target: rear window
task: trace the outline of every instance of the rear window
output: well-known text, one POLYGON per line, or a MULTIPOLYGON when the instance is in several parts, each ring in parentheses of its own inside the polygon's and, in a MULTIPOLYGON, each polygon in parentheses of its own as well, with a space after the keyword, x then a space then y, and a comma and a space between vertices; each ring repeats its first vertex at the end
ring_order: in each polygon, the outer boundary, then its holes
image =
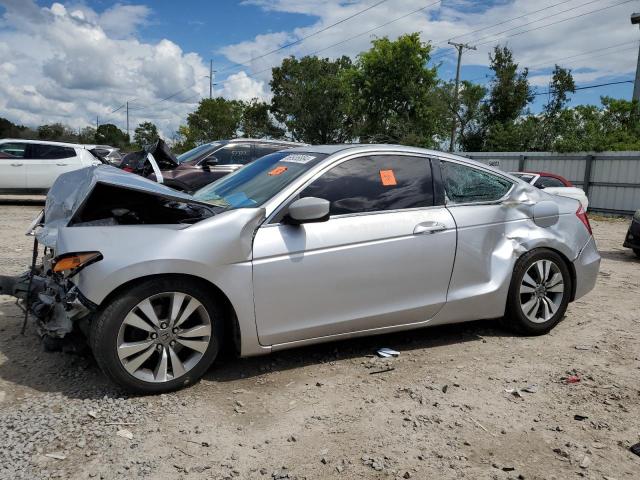
POLYGON ((487 202, 496 201, 505 196, 513 184, 504 178, 486 171, 469 166, 452 162, 442 161, 441 166, 444 185, 448 204, 457 204, 487 202))
POLYGON ((27 156, 31 159, 40 159, 51 160, 69 158, 74 157, 76 154, 74 148, 55 145, 37 144, 29 144, 27 156))

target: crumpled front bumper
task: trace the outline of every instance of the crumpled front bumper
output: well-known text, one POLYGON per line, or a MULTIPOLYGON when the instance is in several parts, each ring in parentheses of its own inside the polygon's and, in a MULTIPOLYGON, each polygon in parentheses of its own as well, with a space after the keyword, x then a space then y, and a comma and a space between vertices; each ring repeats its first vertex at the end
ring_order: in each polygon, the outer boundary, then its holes
POLYGON ((68 279, 55 278, 53 275, 47 274, 44 267, 40 266, 34 270, 33 274, 29 271, 16 276, 8 276, 0 275, 0 294, 14 296, 23 309, 29 309, 29 313, 36 317, 38 330, 41 335, 53 338, 63 338, 74 331, 76 322, 81 319, 88 317, 96 307, 86 300, 75 285, 68 279))
POLYGON ((582 297, 592 290, 595 286, 597 280, 601 258, 596 246, 595 240, 592 236, 587 243, 582 249, 573 263, 576 275, 576 284, 574 300, 582 297))

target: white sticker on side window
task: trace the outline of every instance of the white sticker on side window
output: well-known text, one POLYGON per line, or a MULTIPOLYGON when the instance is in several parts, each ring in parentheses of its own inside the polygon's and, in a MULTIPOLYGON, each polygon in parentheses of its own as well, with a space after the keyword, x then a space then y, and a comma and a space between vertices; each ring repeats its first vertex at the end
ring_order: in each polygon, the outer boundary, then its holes
POLYGON ((288 162, 292 163, 305 164, 315 159, 316 157, 312 155, 298 154, 291 154, 286 156, 279 161, 284 162, 288 162))

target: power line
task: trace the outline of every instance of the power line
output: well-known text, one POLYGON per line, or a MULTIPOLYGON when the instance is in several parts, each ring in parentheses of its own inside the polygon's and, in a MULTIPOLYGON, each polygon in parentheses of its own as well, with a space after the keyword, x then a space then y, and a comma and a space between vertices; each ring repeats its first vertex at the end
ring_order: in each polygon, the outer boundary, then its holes
MULTIPOLYGON (((309 38, 313 37, 349 20, 366 12, 388 1, 389 0, 381 0, 370 6, 336 22, 321 29, 313 32, 294 41, 281 46, 266 53, 249 59, 244 63, 250 63, 254 61, 265 57, 297 44, 301 43, 309 38)), ((222 70, 220 73, 237 69, 239 67, 232 67, 222 70)), ((248 68, 248 65, 242 64, 238 64, 248 68)))
MULTIPOLYGON (((595 88, 606 86, 622 84, 629 83, 634 83, 634 80, 626 80, 622 81, 611 82, 579 87, 575 87, 575 91, 590 89, 595 88)), ((552 90, 549 90, 545 92, 538 92, 533 94, 534 96, 552 94, 556 92, 552 90)))
MULTIPOLYGON (((514 17, 508 19, 476 30, 449 38, 449 40, 453 40, 462 37, 466 36, 498 26, 527 16, 533 14, 567 3, 576 0, 564 0, 564 1, 533 11, 514 17)), ((439 43, 444 43, 443 41, 439 43)))
MULTIPOLYGON (((588 5, 602 0, 592 0, 575 7, 560 11, 522 24, 505 30, 474 39, 474 42, 478 42, 485 39, 499 36, 503 34, 556 16, 588 5)), ((558 23, 599 11, 598 9, 593 11, 566 18, 558 22, 557 22, 542 26, 536 27, 532 29, 517 33, 506 37, 507 38, 525 33, 558 23)), ((437 53, 430 59, 432 60, 448 55, 449 51, 443 51, 442 53, 437 53)), ((478 46, 482 46, 496 41, 499 39, 495 38, 486 42, 475 44, 478 46)), ((447 40, 442 40, 435 43, 438 45, 445 43, 447 40)), ((625 0, 629 2, 634 0, 625 0)), ((540 11, 538 11, 529 13, 536 13, 540 11)))
MULTIPOLYGON (((588 55, 610 49, 629 44, 637 44, 637 41, 630 41, 612 45, 598 49, 592 50, 578 54, 558 58, 544 62, 526 66, 530 70, 536 67, 543 66, 549 68, 553 65, 557 64, 558 62, 588 55)), ((474 82, 483 79, 487 79, 495 75, 488 73, 484 75, 465 80, 469 82, 474 82)), ((612 54, 609 52, 603 54, 589 57, 579 60, 589 60, 612 54)), ((613 53, 616 53, 632 50, 636 48, 635 46, 619 50, 613 53)))
MULTIPOLYGON (((636 0, 626 0, 619 3, 596 9, 573 16, 547 24, 540 26, 527 30, 520 32, 515 33, 507 36, 504 38, 509 38, 517 36, 561 23, 578 18, 592 14, 601 11, 620 6, 631 2, 636 0)), ((489 40, 489 41, 477 44, 480 46, 495 42, 498 39, 489 40)))
POLYGON ((520 25, 515 26, 502 31, 484 36, 473 40, 477 42, 485 39, 503 34, 541 21, 546 19, 555 17, 561 14, 576 10, 576 8, 581 8, 594 3, 600 2, 602 0, 591 0, 581 4, 572 8, 570 8, 544 16, 538 19, 527 22, 520 25))

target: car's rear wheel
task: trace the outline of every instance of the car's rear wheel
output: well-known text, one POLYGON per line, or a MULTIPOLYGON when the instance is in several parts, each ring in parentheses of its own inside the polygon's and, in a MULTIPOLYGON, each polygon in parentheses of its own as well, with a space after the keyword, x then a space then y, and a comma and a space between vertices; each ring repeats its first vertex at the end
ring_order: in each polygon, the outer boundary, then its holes
POLYGON ((571 293, 571 276, 568 268, 563 258, 556 252, 546 249, 536 249, 520 258, 514 270, 508 297, 504 324, 520 333, 530 335, 540 335, 548 332, 559 322, 566 312, 571 293))
POLYGON ((634 254, 639 258, 640 258, 640 249, 633 249, 634 254))
POLYGON ((92 326, 91 346, 97 362, 108 377, 128 390, 144 393, 156 393, 174 390, 197 381, 206 371, 215 359, 220 347, 219 343, 222 336, 222 310, 216 305, 207 289, 199 282, 177 277, 147 279, 114 297, 100 314, 92 326))

